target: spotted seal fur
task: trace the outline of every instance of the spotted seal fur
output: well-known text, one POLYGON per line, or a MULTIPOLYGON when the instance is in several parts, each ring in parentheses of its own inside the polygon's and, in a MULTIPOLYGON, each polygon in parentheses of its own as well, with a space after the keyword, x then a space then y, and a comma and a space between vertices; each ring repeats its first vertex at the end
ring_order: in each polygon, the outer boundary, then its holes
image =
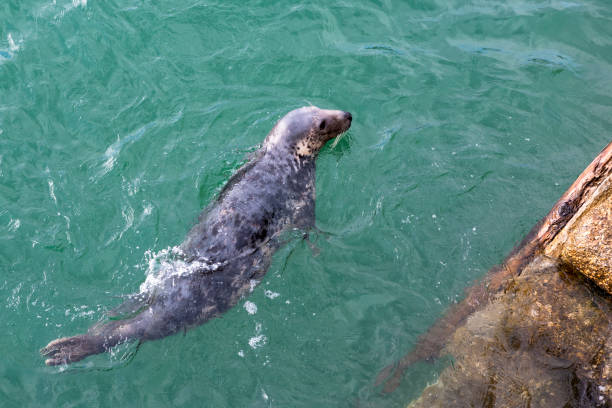
POLYGON ((315 159, 325 143, 348 129, 352 120, 351 113, 335 110, 325 110, 310 106, 291 111, 278 122, 267 136, 261 148, 229 180, 216 199, 201 215, 199 223, 193 227, 175 254, 176 259, 164 265, 153 284, 147 280, 139 293, 117 308, 114 313, 130 316, 117 320, 112 320, 93 326, 85 334, 54 340, 41 350, 48 366, 72 363, 91 355, 104 352, 121 343, 132 340, 145 341, 158 339, 201 324, 227 311, 249 292, 252 280, 259 279, 266 273, 273 253, 279 246, 279 234, 289 228, 308 228, 314 226, 315 196, 315 159))

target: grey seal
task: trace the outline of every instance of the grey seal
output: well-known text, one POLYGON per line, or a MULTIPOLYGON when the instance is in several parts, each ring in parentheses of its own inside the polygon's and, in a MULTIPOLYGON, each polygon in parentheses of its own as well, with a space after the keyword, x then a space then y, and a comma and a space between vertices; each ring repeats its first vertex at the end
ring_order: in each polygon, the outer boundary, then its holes
POLYGON ((350 113, 338 110, 325 110, 310 106, 294 110, 285 115, 268 134, 262 145, 242 167, 230 178, 217 197, 202 213, 198 222, 190 231, 170 262, 165 262, 151 284, 148 277, 140 292, 109 313, 122 318, 102 322, 92 327, 84 334, 54 340, 41 350, 47 365, 70 364, 91 355, 105 352, 126 341, 145 341, 159 339, 199 325, 226 312, 250 291, 253 280, 261 280, 270 265, 272 254, 281 245, 280 234, 291 228, 308 229, 315 225, 315 160, 321 148, 330 140, 349 129, 353 118, 350 113))

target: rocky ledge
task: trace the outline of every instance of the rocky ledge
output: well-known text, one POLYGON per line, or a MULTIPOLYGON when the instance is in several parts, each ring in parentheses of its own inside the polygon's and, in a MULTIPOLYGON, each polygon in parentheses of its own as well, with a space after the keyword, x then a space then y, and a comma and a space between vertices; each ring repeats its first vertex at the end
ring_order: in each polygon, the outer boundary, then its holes
POLYGON ((389 392, 399 385, 403 372, 413 364, 449 354, 454 362, 442 372, 435 384, 429 386, 408 407, 608 407, 612 406, 612 142, 590 164, 544 218, 506 259, 502 265, 492 269, 481 282, 468 290, 465 300, 454 306, 420 338, 415 348, 394 365, 388 367, 381 372, 377 383, 384 383, 384 391, 389 392))

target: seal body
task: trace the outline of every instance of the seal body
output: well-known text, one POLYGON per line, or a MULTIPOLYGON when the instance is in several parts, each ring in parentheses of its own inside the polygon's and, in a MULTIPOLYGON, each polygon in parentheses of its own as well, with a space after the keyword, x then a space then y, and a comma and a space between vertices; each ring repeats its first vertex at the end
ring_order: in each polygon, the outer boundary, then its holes
POLYGON ((115 310, 115 314, 131 314, 128 318, 111 321, 93 326, 86 334, 54 340, 41 350, 47 365, 65 364, 78 361, 90 355, 108 351, 111 347, 129 340, 151 340, 161 338, 203 323, 223 313, 236 304, 252 287, 252 280, 261 278, 267 270, 274 252, 280 246, 278 235, 289 228, 306 229, 314 225, 315 193, 315 160, 323 144, 350 128, 352 114, 342 111, 324 110, 311 106, 291 111, 277 123, 253 157, 232 176, 213 203, 201 214, 199 223, 193 227, 176 253, 174 261, 164 263, 154 282, 145 281, 140 292, 115 310))

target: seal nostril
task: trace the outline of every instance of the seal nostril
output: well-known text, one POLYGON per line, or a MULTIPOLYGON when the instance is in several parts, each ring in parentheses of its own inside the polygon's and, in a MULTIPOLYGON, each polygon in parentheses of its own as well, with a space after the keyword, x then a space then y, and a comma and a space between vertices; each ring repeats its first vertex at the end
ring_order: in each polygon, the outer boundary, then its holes
POLYGON ((352 114, 349 112, 345 112, 345 118, 350 121, 352 121, 352 114))

